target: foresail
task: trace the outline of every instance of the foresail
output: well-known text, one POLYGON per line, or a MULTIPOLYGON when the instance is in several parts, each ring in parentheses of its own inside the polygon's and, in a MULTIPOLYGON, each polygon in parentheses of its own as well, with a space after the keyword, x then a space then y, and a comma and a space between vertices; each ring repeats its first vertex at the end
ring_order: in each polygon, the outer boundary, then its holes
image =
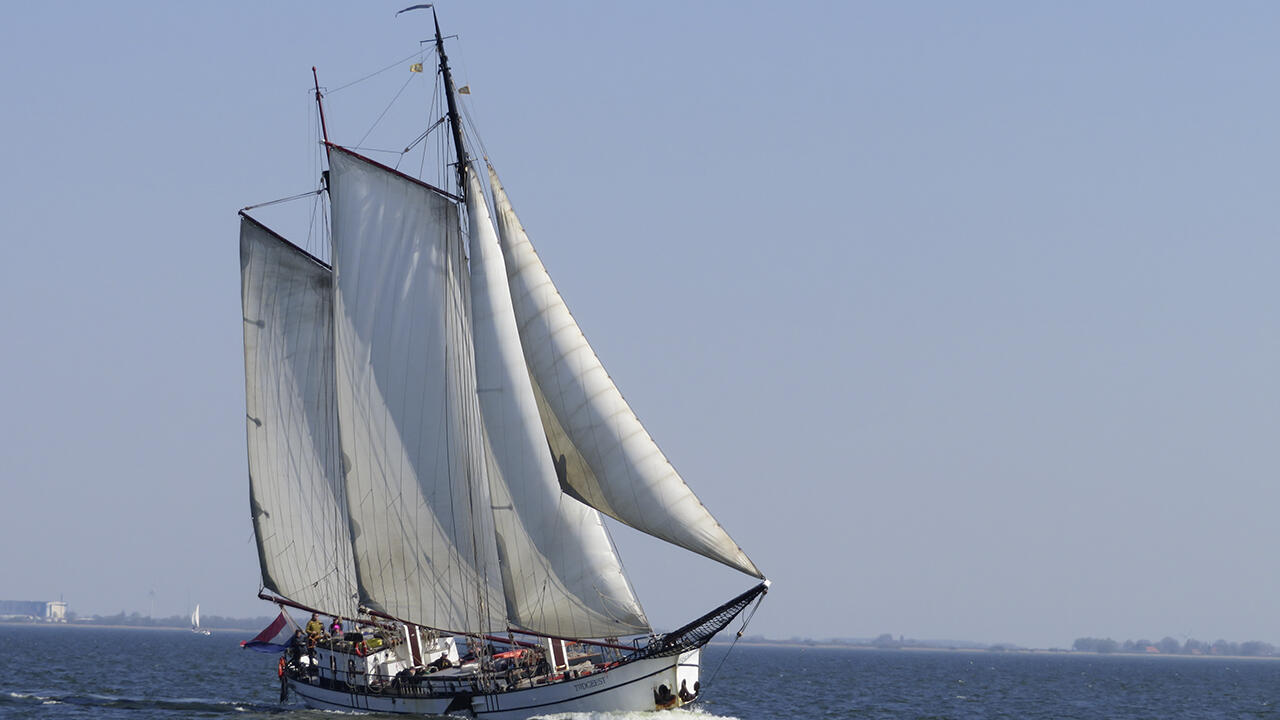
POLYGON ((524 232, 491 166, 490 171, 498 224, 522 347, 535 387, 548 439, 566 471, 562 477, 567 491, 597 509, 637 529, 760 578, 762 574, 690 490, 638 420, 609 377, 568 310, 524 232))
POLYGON ((331 148, 330 159, 338 415, 360 598, 366 606, 403 620, 446 630, 474 632, 504 630, 506 621, 485 465, 470 332, 466 280, 456 204, 438 191, 341 148, 331 148))
POLYGON ((478 391, 494 465, 489 473, 508 616, 512 625, 537 633, 570 638, 612 637, 650 632, 651 628, 630 588, 598 513, 561 492, 522 353, 501 250, 477 177, 470 172, 467 202, 469 215, 471 288, 478 391))
MULTIPOLYGON (((350 616, 356 611, 354 572, 344 495, 339 473, 332 335, 330 269, 247 216, 242 216, 240 240, 246 381, 247 437, 251 509, 264 587, 300 604, 350 616)), ((198 625, 198 606, 191 622, 198 625)))

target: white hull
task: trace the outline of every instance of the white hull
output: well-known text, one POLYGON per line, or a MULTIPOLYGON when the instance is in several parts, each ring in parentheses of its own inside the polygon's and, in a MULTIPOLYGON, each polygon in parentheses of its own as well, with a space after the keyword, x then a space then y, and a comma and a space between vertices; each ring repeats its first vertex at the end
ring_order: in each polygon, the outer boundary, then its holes
POLYGON ((700 650, 692 650, 676 656, 639 660, 586 676, 545 685, 499 693, 475 695, 468 702, 455 696, 419 697, 328 689, 290 678, 287 685, 310 708, 333 710, 352 710, 401 714, 434 715, 453 714, 500 720, 520 720, 534 716, 568 712, 647 711, 683 704, 677 695, 683 685, 688 692, 693 692, 698 683, 700 650), (663 706, 658 701, 661 686, 666 686, 670 700, 663 706))

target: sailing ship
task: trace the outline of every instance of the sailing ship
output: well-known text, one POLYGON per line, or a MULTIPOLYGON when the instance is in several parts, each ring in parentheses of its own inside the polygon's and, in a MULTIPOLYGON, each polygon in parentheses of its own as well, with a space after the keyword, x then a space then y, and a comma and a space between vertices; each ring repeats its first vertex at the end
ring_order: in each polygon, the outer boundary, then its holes
POLYGON ((304 251, 242 209, 240 234, 251 511, 262 574, 260 597, 281 606, 281 617, 248 647, 289 648, 279 663, 282 700, 291 692, 310 708, 513 719, 558 712, 650 710, 680 706, 700 697, 700 649, 766 593, 769 582, 696 497, 635 416, 582 334, 528 238, 491 163, 482 169, 466 145, 446 49, 436 19, 434 55, 447 110, 435 126, 448 127, 446 189, 426 183, 328 140, 319 81, 315 87, 326 163, 316 195, 328 205, 328 260, 304 251), (751 588, 671 632, 654 632, 622 567, 601 515, 757 578, 751 588), (287 607, 341 620, 342 632, 324 633, 295 626, 287 607))
POLYGON ((191 632, 208 636, 211 635, 211 630, 200 628, 200 611, 199 604, 197 604, 190 618, 191 626, 191 632))

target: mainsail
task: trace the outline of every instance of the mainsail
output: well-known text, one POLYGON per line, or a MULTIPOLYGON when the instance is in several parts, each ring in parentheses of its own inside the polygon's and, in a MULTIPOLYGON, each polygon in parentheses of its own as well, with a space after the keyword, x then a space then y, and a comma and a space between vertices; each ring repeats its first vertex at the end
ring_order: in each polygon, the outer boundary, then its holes
POLYGON ((335 339, 339 428, 360 600, 367 607, 409 622, 448 630, 474 632, 503 630, 507 627, 487 479, 471 342, 465 266, 460 243, 457 205, 442 192, 333 145, 330 150, 335 339))
POLYGON ((246 381, 247 437, 251 508, 264 587, 297 603, 350 616, 356 611, 353 561, 349 541, 344 487, 339 472, 332 338, 331 285, 329 268, 242 213, 240 240, 246 381))
POLYGON ((561 492, 522 354, 502 254, 478 180, 468 172, 467 205, 469 215, 471 284, 478 392, 495 466, 489 473, 509 620, 519 628, 561 637, 610 637, 647 632, 651 630, 630 588, 598 513, 561 492))
POLYGON ((565 489, 586 503, 632 527, 755 576, 764 576, 694 495, 646 431, 608 375, 565 305, 522 227, 491 165, 489 172, 508 277, 523 350, 539 401, 543 424, 554 453, 563 459, 565 489))

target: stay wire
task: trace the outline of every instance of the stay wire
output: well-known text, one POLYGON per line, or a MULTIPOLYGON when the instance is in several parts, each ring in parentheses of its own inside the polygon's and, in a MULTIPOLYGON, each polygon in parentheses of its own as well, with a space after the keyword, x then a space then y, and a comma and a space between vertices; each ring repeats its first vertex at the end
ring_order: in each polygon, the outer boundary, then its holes
POLYGON ((460 101, 459 105, 466 122, 468 133, 472 138, 478 148, 481 152, 483 158, 486 159, 489 157, 487 149, 481 137, 476 124, 471 115, 469 108, 470 103, 461 103, 460 101))
MULTIPOLYGON (((462 97, 458 97, 458 105, 465 120, 464 124, 466 132, 473 140, 480 153, 482 158, 487 159, 488 152, 479 134, 477 125, 472 116, 470 108, 472 104, 470 86, 469 82, 462 87, 467 90, 468 98, 464 101, 462 97)), ((467 53, 462 40, 459 36, 455 41, 455 61, 464 78, 467 74, 467 53)))
POLYGON ((345 89, 369 79, 398 66, 406 61, 416 57, 421 58, 425 52, 422 48, 409 55, 365 76, 333 89, 327 91, 327 96, 345 89))
POLYGON ((765 594, 763 593, 757 597, 753 608, 744 616, 742 625, 735 635, 735 637, 729 648, 721 659, 712 675, 706 684, 708 686, 713 685, 725 662, 736 646, 737 642, 742 638, 748 625, 761 604, 765 594))
POLYGON ((252 205, 242 208, 242 211, 247 211, 300 199, 321 193, 321 189, 314 190, 283 198, 252 205))
POLYGON ((363 145, 364 142, 383 119, 387 113, 400 97, 404 91, 414 79, 415 73, 411 73, 409 77, 393 97, 366 132, 356 144, 358 146, 363 145))

